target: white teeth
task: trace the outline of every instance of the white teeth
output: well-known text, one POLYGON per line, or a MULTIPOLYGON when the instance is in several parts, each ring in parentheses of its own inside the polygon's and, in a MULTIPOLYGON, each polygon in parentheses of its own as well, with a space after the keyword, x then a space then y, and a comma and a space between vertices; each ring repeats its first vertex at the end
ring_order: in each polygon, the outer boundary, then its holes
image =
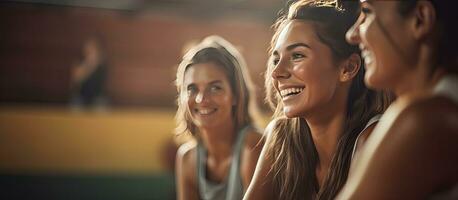
POLYGON ((286 88, 288 89, 284 89, 280 91, 281 96, 284 97, 290 95, 294 93, 295 94, 302 92, 303 88, 286 88))
POLYGON ((205 115, 210 113, 214 111, 215 110, 217 109, 200 109, 196 111, 200 114, 201 114, 205 115))
POLYGON ((370 51, 364 50, 361 54, 365 63, 365 64, 369 64, 373 62, 373 55, 370 51))

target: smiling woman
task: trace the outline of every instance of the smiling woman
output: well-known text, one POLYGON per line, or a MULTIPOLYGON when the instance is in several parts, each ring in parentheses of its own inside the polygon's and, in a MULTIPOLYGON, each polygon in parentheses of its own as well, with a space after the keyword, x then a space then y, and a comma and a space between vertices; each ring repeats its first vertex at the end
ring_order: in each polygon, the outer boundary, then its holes
POLYGON ((345 32, 357 19, 358 4, 351 3, 347 6, 341 6, 335 1, 308 1, 302 0, 291 5, 288 14, 280 17, 275 25, 276 31, 271 43, 271 55, 266 74, 266 88, 269 101, 275 111, 273 120, 266 129, 267 138, 252 182, 244 199, 333 199, 346 180, 352 160, 363 141, 371 132, 381 113, 388 104, 388 100, 380 93, 367 89, 363 83, 364 69, 357 46, 345 42, 345 32))
POLYGON ((366 54, 365 60, 368 65, 368 72, 365 78, 366 83, 374 88, 391 90, 398 97, 387 110, 381 121, 367 141, 367 147, 361 152, 359 160, 354 165, 355 172, 349 176, 348 182, 339 194, 339 198, 344 200, 353 199, 458 199, 458 127, 458 30, 456 24, 457 15, 455 1, 423 0, 383 1, 361 0, 362 11, 359 19, 347 33, 347 41, 358 45, 366 54))
POLYGON ((178 110, 176 116, 178 126, 176 130, 178 134, 191 134, 197 143, 191 142, 182 145, 178 151, 176 168, 178 199, 241 199, 251 180, 262 145, 260 132, 255 128, 256 105, 251 81, 245 64, 241 56, 231 44, 218 36, 210 36, 194 47, 184 56, 182 63, 178 67, 176 83, 178 91, 178 110))

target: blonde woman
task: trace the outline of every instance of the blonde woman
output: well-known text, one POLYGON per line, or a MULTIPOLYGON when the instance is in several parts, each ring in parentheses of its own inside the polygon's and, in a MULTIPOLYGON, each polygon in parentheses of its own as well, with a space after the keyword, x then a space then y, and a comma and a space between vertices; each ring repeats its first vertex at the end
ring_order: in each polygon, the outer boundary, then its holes
POLYGON ((260 132, 255 127, 256 106, 249 74, 243 59, 237 51, 230 43, 219 37, 212 36, 207 38, 187 52, 178 68, 176 83, 178 91, 178 110, 176 116, 178 134, 188 134, 193 136, 196 141, 183 144, 178 150, 177 157, 176 171, 178 199, 187 199, 232 200, 241 199, 251 180, 262 145, 260 132))

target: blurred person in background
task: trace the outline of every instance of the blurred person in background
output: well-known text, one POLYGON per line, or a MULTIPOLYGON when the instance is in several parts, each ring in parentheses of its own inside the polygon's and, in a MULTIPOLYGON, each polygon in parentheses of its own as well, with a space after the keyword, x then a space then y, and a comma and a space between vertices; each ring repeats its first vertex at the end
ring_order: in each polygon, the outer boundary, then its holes
POLYGON ((348 42, 360 45, 367 68, 365 81, 368 86, 379 89, 388 89, 396 94, 397 100, 391 105, 367 142, 349 177, 348 182, 339 195, 339 199, 458 199, 458 75, 458 34, 456 23, 458 16, 455 1, 431 0, 406 0, 402 1, 362 1, 360 18, 347 33, 348 42))
POLYGON ((359 14, 358 3, 339 5, 337 1, 318 1, 302 0, 290 5, 288 13, 280 17, 275 25, 275 33, 271 42, 271 53, 266 76, 266 88, 268 101, 275 112, 273 119, 266 129, 266 143, 262 151, 255 174, 244 199, 254 200, 283 199, 333 199, 346 180, 352 161, 356 156, 366 137, 370 135, 381 114, 389 104, 389 98, 383 93, 370 90, 365 86, 363 80, 365 72, 358 47, 350 44, 345 40, 345 33, 356 20, 359 14))
POLYGON ((238 200, 242 198, 250 182, 262 147, 261 134, 255 125, 259 117, 252 84, 248 70, 244 60, 235 47, 225 40, 217 36, 209 36, 200 43, 191 48, 184 56, 178 68, 176 83, 178 91, 178 110, 176 115, 177 125, 176 131, 178 135, 189 134, 195 139, 182 145, 178 150, 176 165, 177 193, 178 199, 238 200))
POLYGON ((93 35, 92 37, 88 38, 83 45, 81 60, 78 64, 72 67, 71 76, 71 89, 72 97, 71 102, 72 106, 80 107, 91 106, 106 106, 107 101, 106 96, 107 64, 106 56, 101 42, 99 38, 93 35))

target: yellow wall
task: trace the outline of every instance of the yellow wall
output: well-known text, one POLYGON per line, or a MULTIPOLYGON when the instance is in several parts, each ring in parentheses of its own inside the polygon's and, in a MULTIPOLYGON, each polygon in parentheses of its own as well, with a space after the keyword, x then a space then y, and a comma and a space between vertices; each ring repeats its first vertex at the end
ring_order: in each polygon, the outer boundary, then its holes
POLYGON ((164 145, 172 138, 174 110, 153 110, 149 109, 132 111, 73 111, 68 108, 50 107, 2 107, 0 111, 0 171, 15 172, 86 173, 133 173, 148 174, 163 171, 165 167, 162 157, 164 145))

